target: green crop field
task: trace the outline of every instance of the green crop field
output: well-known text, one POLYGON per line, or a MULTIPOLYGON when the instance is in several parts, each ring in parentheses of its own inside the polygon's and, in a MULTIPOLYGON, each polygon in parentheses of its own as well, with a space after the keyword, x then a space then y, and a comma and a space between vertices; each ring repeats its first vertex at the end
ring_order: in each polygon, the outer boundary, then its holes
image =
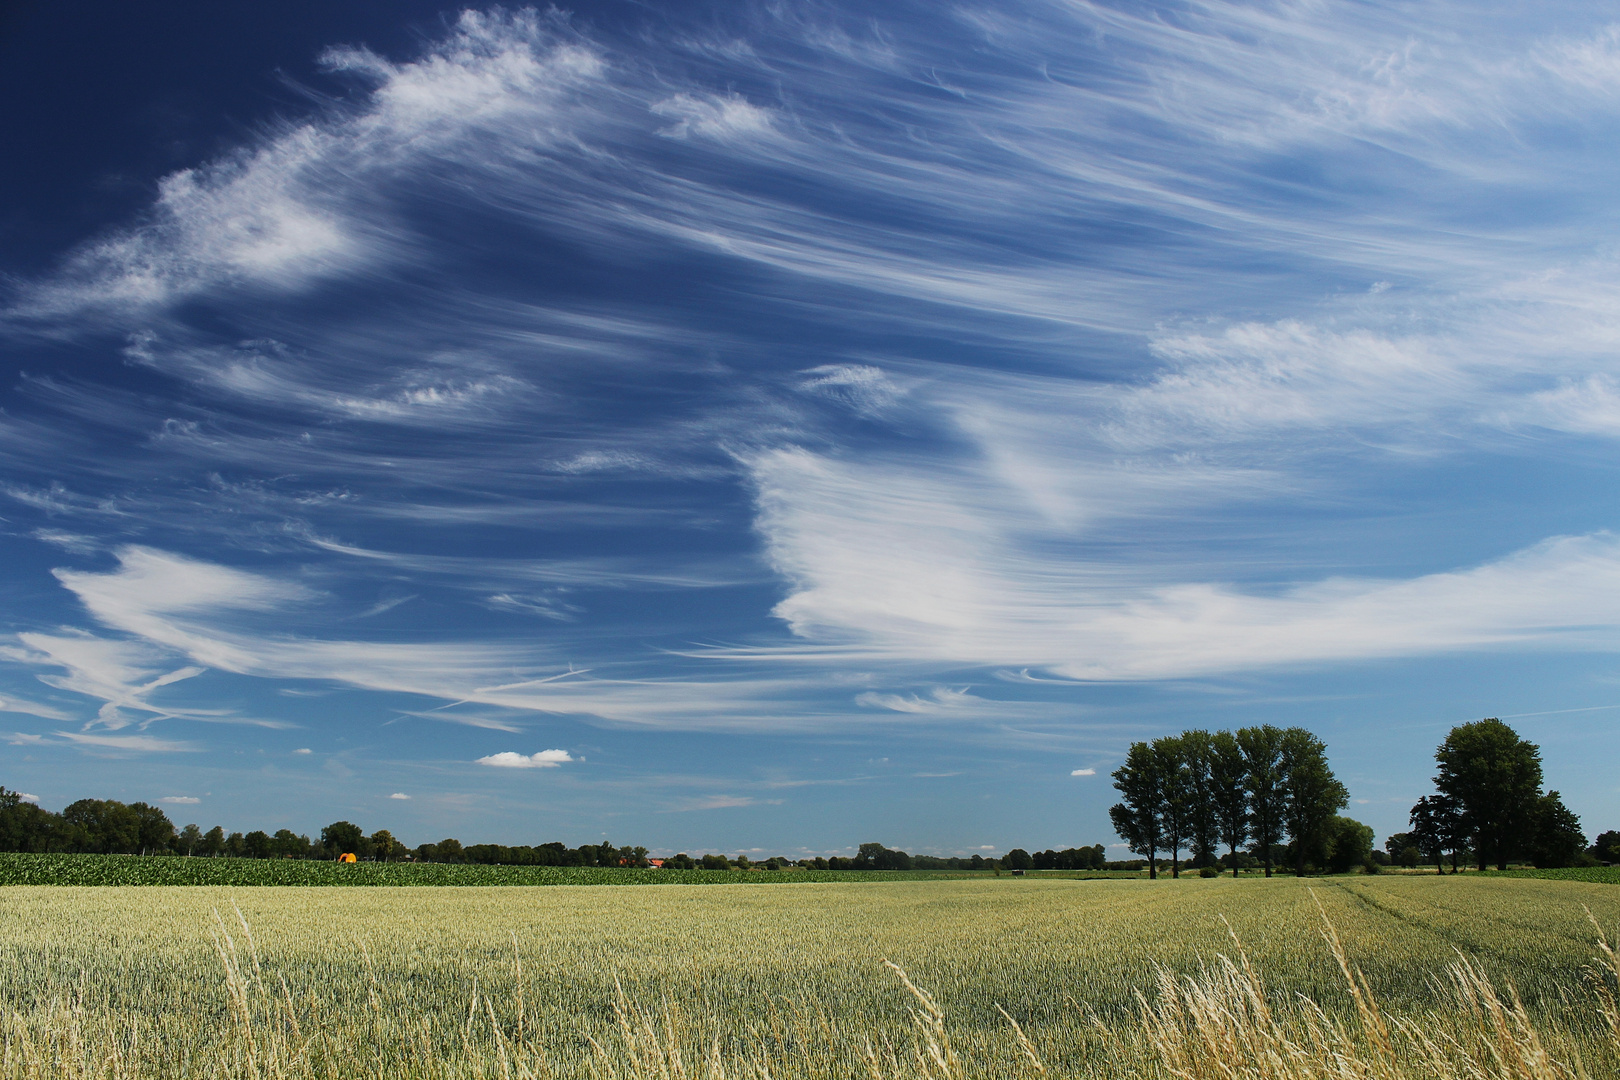
POLYGON ((0 890, 0 1077, 647 1077, 1082 1077, 1559 1078, 1620 1076, 1620 1017, 1605 1018, 1602 993, 1615 985, 1586 908, 1612 938, 1620 924, 1620 890, 1601 884, 1487 876, 1125 881, 1031 878, 862 882, 842 874, 839 883, 608 889, 598 887, 409 889, 12 887, 0 890), (1382 1010, 1376 1022, 1360 1014, 1322 930, 1330 923, 1382 1010), (1523 1001, 1522 1013, 1487 996, 1511 983, 1523 1001), (884 961, 893 961, 929 999, 916 996, 884 961))
POLYGON ((1516 869, 1503 872, 1490 872, 1493 876, 1533 878, 1549 880, 1579 881, 1593 883, 1620 884, 1620 866, 1609 866, 1605 867, 1592 867, 1542 870, 1532 869, 1516 869))
MULTIPOLYGON (((186 885, 245 886, 495 886, 733 884, 971 879, 993 876, 985 871, 822 871, 808 869, 731 871, 477 865, 432 863, 339 863, 327 861, 221 858, 149 857, 122 855, 0 853, 0 885, 143 886, 186 885)), ((1041 876, 1069 878, 1138 878, 1138 872, 1052 871, 1041 876)))
MULTIPOLYGON (((815 880, 876 880, 914 877, 911 873, 871 871, 728 871, 477 865, 433 863, 338 863, 330 861, 63 854, 0 854, 0 885, 147 886, 180 885, 245 886, 508 886, 760 883, 815 880)), ((963 877, 975 875, 959 873, 948 876, 963 877)))

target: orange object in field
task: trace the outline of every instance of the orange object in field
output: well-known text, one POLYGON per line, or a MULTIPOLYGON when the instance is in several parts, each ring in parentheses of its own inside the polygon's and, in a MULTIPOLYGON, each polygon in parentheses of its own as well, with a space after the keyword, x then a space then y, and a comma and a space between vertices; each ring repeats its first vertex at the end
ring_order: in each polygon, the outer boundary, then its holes
POLYGON ((353 863, 358 862, 355 853, 344 853, 339 856, 338 861, 344 863, 353 863))

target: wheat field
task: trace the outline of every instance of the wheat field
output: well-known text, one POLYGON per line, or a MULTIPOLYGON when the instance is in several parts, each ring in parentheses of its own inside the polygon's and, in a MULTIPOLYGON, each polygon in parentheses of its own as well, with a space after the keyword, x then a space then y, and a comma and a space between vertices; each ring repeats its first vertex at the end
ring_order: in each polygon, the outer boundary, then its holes
POLYGON ((1612 1006, 1617 967, 1599 939, 1620 927, 1620 891, 1608 885, 1530 880, 1388 876, 1309 880, 1088 881, 1019 879, 757 886, 420 889, 0 888, 0 1077, 662 1077, 1245 1077, 1599 1077, 1620 1075, 1620 1019, 1612 1006))

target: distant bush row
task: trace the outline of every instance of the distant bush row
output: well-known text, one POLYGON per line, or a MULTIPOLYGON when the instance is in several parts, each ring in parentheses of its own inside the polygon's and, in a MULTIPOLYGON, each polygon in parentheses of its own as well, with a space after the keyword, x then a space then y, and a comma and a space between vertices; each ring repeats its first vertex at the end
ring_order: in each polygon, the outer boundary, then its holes
POLYGON ((165 855, 270 860, 335 860, 347 852, 361 862, 489 865, 550 868, 649 868, 660 865, 667 870, 781 870, 791 868, 833 871, 993 871, 1002 868, 1064 870, 1138 870, 1141 861, 1107 862, 1103 845, 1030 854, 1017 848, 1001 859, 912 855, 875 842, 860 845, 856 856, 791 859, 782 856, 760 859, 711 853, 696 857, 685 854, 653 860, 644 846, 616 846, 608 841, 571 848, 559 841, 535 845, 463 844, 454 837, 409 848, 384 829, 368 834, 356 824, 338 820, 322 829, 318 841, 283 828, 273 834, 260 830, 228 833, 219 825, 205 831, 193 823, 177 829, 162 809, 142 802, 126 804, 115 800, 82 799, 54 814, 0 786, 0 852, 165 855))

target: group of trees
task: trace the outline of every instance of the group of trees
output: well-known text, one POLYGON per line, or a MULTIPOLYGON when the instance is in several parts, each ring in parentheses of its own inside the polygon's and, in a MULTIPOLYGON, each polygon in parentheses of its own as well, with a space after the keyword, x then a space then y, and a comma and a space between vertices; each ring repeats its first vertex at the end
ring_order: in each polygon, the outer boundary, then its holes
POLYGON ((1602 839, 1588 852, 1578 817, 1565 807, 1558 791, 1543 791, 1543 770, 1538 746, 1521 738, 1512 728, 1494 717, 1454 727, 1436 752, 1437 774, 1433 780, 1438 793, 1421 798, 1410 812, 1411 832, 1394 835, 1385 843, 1392 857, 1414 864, 1419 856, 1433 862, 1442 874, 1449 853, 1453 873, 1471 854, 1481 870, 1492 864, 1504 870, 1510 861, 1527 860, 1539 867, 1567 867, 1581 862, 1620 861, 1620 849, 1605 858, 1602 839))
POLYGON ((1099 870, 1115 868, 1105 856, 1106 852, 1104 845, 1098 844, 1087 847, 1071 848, 1060 851, 1050 849, 1029 854, 1018 848, 1013 849, 1001 860, 1004 865, 1012 869, 1057 870, 1099 870))
MULTIPOLYGON (((1122 799, 1109 810, 1114 827, 1155 878, 1163 855, 1179 877, 1183 850, 1196 868, 1262 866, 1269 877, 1276 861, 1290 861, 1299 875, 1315 867, 1341 872, 1361 863, 1375 870, 1371 828, 1337 813, 1347 804, 1347 792, 1328 766, 1325 744, 1307 730, 1266 725, 1212 733, 1198 729, 1130 746, 1124 764, 1111 775, 1122 799)), ((189 824, 177 830, 162 809, 142 802, 82 799, 53 814, 0 786, 0 851, 328 859, 350 852, 363 860, 599 867, 649 866, 647 848, 602 844, 516 846, 462 843, 452 837, 410 849, 385 829, 368 834, 351 822, 339 821, 322 828, 318 842, 288 830, 235 832, 189 824)), ((1454 727, 1437 751, 1436 793, 1420 799, 1410 813, 1411 830, 1387 839, 1388 861, 1411 866, 1425 858, 1441 869, 1472 857, 1481 869, 1523 859, 1542 867, 1620 861, 1620 832, 1604 832, 1588 850, 1579 819, 1563 805, 1558 791, 1544 791, 1540 750, 1496 718, 1454 727)), ((837 870, 1139 869, 1140 861, 1106 861, 1104 845, 1037 852, 1014 848, 1000 859, 919 856, 867 842, 851 857, 751 860, 745 855, 674 856, 665 866, 719 869, 806 867, 837 870)))
POLYGON ((0 787, 0 851, 29 852, 152 853, 171 851, 178 834, 162 809, 142 802, 127 804, 111 800, 85 799, 72 803, 59 814, 44 810, 13 791, 0 787))
POLYGON ((272 835, 262 830, 229 833, 217 825, 205 832, 195 823, 177 829, 162 809, 142 802, 126 804, 113 800, 84 799, 67 806, 59 815, 45 810, 0 786, 0 852, 54 852, 302 859, 334 859, 346 852, 366 860, 561 866, 647 866, 646 847, 619 847, 606 843, 569 848, 558 841, 533 847, 478 844, 464 846, 452 838, 410 849, 385 829, 367 835, 359 826, 344 820, 323 827, 318 841, 283 828, 272 835))
POLYGON ((1306 729, 1266 725, 1212 733, 1199 729, 1129 746, 1125 763, 1111 775, 1123 799, 1109 810, 1112 824, 1131 850, 1147 857, 1150 876, 1156 877, 1161 852, 1170 858, 1172 875, 1179 876, 1182 850, 1190 851, 1195 867, 1210 867, 1224 861, 1236 876, 1242 861, 1240 851, 1247 843, 1268 877, 1279 855, 1290 859, 1301 876, 1311 867, 1335 867, 1371 858, 1372 829, 1336 814, 1348 802, 1348 792, 1329 769, 1324 743, 1306 729), (1221 845, 1229 850, 1224 860, 1218 856, 1221 845))

